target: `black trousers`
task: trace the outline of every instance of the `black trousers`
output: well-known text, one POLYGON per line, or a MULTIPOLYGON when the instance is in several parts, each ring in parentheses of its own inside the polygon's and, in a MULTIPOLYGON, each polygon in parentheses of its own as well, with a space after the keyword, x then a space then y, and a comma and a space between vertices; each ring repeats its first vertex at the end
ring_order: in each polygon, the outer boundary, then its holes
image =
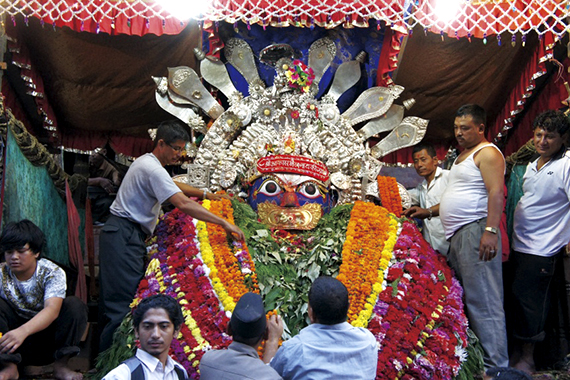
MULTIPOLYGON (((46 365, 67 355, 76 356, 80 350, 78 346, 87 324, 87 307, 80 299, 74 296, 64 298, 59 315, 54 322, 45 329, 27 337, 21 346, 12 354, 0 354, 0 363, 8 362, 19 363, 23 365, 46 365)), ((15 306, 0 297, 0 331, 4 333, 16 329, 30 320, 17 315, 15 306)))
POLYGON ((146 247, 145 243, 146 235, 142 230, 139 224, 130 221, 126 219, 111 215, 101 230, 99 245, 100 268, 99 277, 100 292, 99 307, 99 323, 102 327, 100 339, 99 353, 111 347, 114 332, 119 326, 127 313, 130 312, 130 305, 135 295, 139 284, 144 275, 146 266, 146 247))
POLYGON ((552 292, 562 279, 562 253, 549 257, 544 257, 512 251, 511 258, 513 263, 514 277, 512 285, 512 290, 515 301, 513 313, 514 317, 514 329, 513 334, 515 338, 525 342, 541 342, 545 337, 544 329, 550 306, 552 292))

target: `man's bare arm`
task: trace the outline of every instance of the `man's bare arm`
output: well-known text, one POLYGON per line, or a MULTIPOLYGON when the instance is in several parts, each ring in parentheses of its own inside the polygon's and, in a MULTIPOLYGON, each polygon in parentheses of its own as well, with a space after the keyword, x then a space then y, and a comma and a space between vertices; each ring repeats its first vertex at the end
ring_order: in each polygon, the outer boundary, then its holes
MULTIPOLYGON (((200 189, 191 186, 183 183, 179 183, 175 181, 175 183, 184 194, 189 197, 194 197, 200 199, 204 199, 204 191, 200 189)), ((223 198, 229 199, 229 196, 220 195, 212 193, 206 191, 206 199, 213 200, 220 200, 223 198)))
POLYGON ((29 321, 17 328, 9 331, 0 338, 0 353, 13 353, 19 348, 27 337, 45 329, 58 317, 63 302, 63 298, 57 297, 51 297, 44 302, 44 308, 29 321))
POLYGON ((181 192, 179 192, 170 197, 168 200, 171 203, 181 211, 194 218, 207 222, 217 224, 223 227, 226 232, 227 233, 232 235, 240 240, 244 240, 244 234, 238 227, 219 217, 210 212, 196 202, 191 200, 181 192))
POLYGON ((263 362, 268 364, 275 355, 279 347, 279 339, 283 333, 284 327, 282 319, 279 315, 272 315, 267 322, 267 338, 265 344, 263 356, 263 362))
POLYGON ((428 208, 422 208, 418 206, 413 206, 408 209, 404 210, 403 215, 407 217, 423 219, 439 216, 439 204, 432 206, 428 208))
MULTIPOLYGON (((481 150, 476 158, 476 164, 478 164, 484 182, 488 193, 488 206, 487 226, 499 229, 504 203, 504 182, 505 162, 503 156, 494 147, 489 147, 481 150)), ((479 254, 481 260, 488 261, 492 259, 496 256, 498 248, 498 235, 485 231, 481 238, 479 254)))

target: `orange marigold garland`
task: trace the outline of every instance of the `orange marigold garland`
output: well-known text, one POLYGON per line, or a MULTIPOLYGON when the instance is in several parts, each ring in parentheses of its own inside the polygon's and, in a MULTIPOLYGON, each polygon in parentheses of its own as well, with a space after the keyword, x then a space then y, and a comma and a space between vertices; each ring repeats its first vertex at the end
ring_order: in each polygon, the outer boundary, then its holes
MULTIPOLYGON (((211 223, 207 223, 208 236, 211 247, 214 254, 215 266, 218 272, 217 274, 229 295, 236 303, 243 294, 252 291, 258 293, 257 282, 255 270, 255 266, 249 255, 239 255, 243 251, 247 253, 247 249, 244 242, 230 248, 226 232, 221 226, 211 223), (252 284, 251 288, 248 288, 247 284, 252 284)), ((232 223, 234 223, 232 206, 230 200, 224 199, 222 201, 210 201, 210 212, 227 220, 232 223)))
MULTIPOLYGON (((352 323, 358 318, 359 314, 365 307, 368 298, 373 292, 373 285, 378 282, 378 271, 382 257, 383 248, 390 232, 390 216, 385 208, 368 203, 357 201, 352 209, 350 221, 347 227, 346 238, 342 252, 342 261, 337 278, 348 288, 350 306, 348 313, 348 322, 352 323)), ((364 324, 368 321, 362 321, 358 324, 364 324)))
POLYGON ((397 216, 401 216, 402 208, 401 199, 398 186, 395 177, 379 176, 377 178, 379 194, 381 199, 382 205, 386 209, 397 216))

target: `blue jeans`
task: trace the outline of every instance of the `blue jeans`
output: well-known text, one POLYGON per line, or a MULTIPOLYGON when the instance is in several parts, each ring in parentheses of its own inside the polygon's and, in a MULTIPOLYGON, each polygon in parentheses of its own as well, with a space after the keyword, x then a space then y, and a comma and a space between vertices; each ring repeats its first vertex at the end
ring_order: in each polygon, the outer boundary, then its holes
POLYGON ((465 305, 470 327, 479 338, 484 350, 484 363, 486 369, 493 367, 508 367, 508 350, 505 317, 503 302, 502 257, 500 234, 498 238, 498 250, 496 256, 490 261, 479 261, 479 250, 480 240, 486 225, 486 217, 462 227, 452 236, 448 260, 457 277, 463 286, 465 305))

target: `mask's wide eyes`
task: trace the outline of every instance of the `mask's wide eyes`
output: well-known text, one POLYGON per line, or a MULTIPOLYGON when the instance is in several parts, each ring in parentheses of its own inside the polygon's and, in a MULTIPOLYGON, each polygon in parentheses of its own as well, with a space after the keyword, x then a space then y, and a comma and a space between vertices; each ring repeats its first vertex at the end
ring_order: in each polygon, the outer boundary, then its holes
POLYGON ((265 195, 269 196, 273 196, 277 195, 283 191, 276 181, 275 181, 271 179, 267 179, 261 186, 259 190, 259 192, 265 195))
POLYGON ((317 185, 313 183, 309 182, 301 184, 298 188, 297 192, 308 198, 314 199, 320 196, 320 193, 317 185))

